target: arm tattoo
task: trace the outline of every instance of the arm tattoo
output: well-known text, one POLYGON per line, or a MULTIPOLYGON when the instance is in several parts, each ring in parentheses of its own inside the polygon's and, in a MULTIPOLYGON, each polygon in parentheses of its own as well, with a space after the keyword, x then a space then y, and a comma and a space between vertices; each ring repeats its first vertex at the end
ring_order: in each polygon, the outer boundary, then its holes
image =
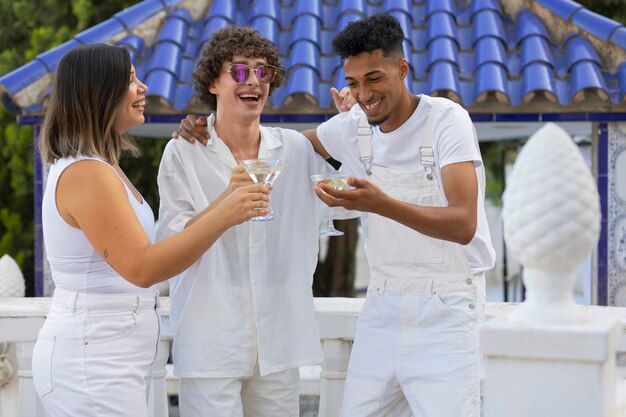
POLYGON ((108 251, 106 248, 104 251, 104 257, 105 259, 108 258, 109 254, 108 255, 108 251))

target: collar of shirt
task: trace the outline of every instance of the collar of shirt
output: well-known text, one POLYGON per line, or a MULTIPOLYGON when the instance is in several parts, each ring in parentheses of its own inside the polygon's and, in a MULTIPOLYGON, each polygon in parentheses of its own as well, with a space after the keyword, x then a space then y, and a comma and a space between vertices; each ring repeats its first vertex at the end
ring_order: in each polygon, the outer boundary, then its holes
MULTIPOLYGON (((210 137, 207 142, 207 149, 219 155, 219 159, 232 169, 236 166, 236 162, 230 150, 216 132, 214 127, 215 119, 215 114, 213 113, 207 117, 207 127, 210 137)), ((273 131, 261 125, 260 130, 261 139, 259 148, 258 157, 260 159, 269 159, 275 157, 274 153, 282 146, 281 138, 275 135, 273 131)))

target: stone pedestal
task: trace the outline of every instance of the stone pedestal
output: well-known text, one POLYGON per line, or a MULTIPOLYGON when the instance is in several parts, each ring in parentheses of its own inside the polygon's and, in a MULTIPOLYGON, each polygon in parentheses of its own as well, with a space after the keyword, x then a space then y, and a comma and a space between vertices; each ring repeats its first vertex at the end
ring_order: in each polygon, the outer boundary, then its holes
POLYGON ((615 318, 599 315, 583 324, 560 324, 518 323, 505 320, 495 320, 484 325, 481 330, 481 350, 484 355, 485 379, 483 394, 483 417, 616 417, 615 386, 615 355, 621 328, 615 318))

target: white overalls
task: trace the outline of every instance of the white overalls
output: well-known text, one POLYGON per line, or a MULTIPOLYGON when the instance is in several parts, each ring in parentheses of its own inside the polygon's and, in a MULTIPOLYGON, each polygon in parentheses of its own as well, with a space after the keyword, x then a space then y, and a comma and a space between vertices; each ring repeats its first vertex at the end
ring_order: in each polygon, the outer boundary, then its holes
MULTIPOLYGON (((386 217, 368 213, 366 242, 371 274, 366 301, 360 316, 349 364, 341 417, 400 417, 404 416, 427 417, 478 417, 480 413, 480 359, 477 343, 477 325, 483 318, 484 274, 473 275, 462 247, 455 243, 428 237, 386 217)), ((444 206, 437 178, 433 174, 432 131, 440 108, 433 106, 426 122, 425 136, 420 150, 422 170, 414 172, 400 171, 371 164, 371 148, 359 136, 361 158, 370 174, 367 179, 395 199, 422 206, 444 206)))

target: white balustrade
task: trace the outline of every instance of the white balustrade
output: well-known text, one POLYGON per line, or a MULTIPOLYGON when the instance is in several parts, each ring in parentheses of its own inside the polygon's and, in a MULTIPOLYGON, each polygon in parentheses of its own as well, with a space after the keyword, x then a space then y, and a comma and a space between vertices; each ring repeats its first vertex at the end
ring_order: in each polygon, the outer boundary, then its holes
MULTIPOLYGON (((325 358, 322 364, 319 417, 337 417, 343 393, 344 380, 357 319, 364 300, 343 298, 315 298, 315 309, 325 358)), ((3 417, 45 417, 33 386, 30 366, 34 341, 48 311, 50 298, 9 298, 0 300, 0 342, 14 341, 18 349, 20 396, 20 409, 4 412, 3 417)), ((152 417, 167 417, 167 391, 165 365, 172 336, 169 320, 169 299, 164 296, 161 300, 161 340, 153 373, 153 380, 149 400, 152 417)), ((603 315, 621 321, 618 355, 626 356, 626 308, 613 307, 577 306, 582 315, 603 315)), ((512 303, 487 303, 485 310, 487 321, 495 323, 508 315, 517 305, 512 303)), ((535 385, 548 392, 554 388, 542 384, 541 380, 536 380, 535 385)), ((563 356, 571 349, 564 348, 563 356)), ((501 389, 505 391, 509 388, 505 386, 501 389)), ((5 406, 0 403, 0 411, 5 406)), ((626 372, 619 372, 623 377, 626 372)))

